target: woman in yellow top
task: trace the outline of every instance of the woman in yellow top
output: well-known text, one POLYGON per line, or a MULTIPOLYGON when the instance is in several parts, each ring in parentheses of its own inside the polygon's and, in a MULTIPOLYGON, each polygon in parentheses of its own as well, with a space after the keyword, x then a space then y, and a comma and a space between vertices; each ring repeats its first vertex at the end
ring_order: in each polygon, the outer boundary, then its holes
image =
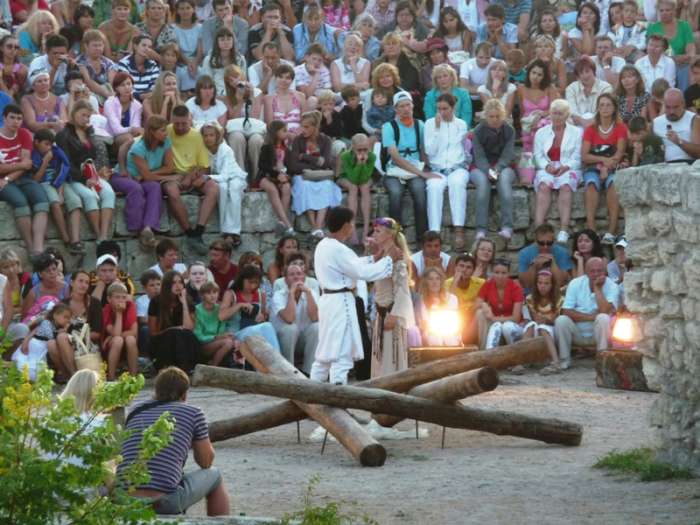
POLYGON ((478 333, 476 319, 474 315, 478 294, 485 280, 481 278, 473 276, 474 270, 476 266, 476 260, 471 254, 465 253, 459 255, 455 258, 454 273, 454 277, 450 278, 445 281, 445 288, 449 293, 454 295, 458 298, 462 329, 462 340, 463 344, 468 344, 477 343, 478 339, 478 333))

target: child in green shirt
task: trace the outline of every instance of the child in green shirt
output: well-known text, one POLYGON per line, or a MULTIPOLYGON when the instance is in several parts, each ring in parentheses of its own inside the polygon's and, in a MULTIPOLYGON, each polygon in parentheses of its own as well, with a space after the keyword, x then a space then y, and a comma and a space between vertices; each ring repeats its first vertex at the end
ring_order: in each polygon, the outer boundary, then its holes
POLYGON ((358 133, 351 138, 351 149, 345 151, 339 155, 336 168, 337 184, 348 191, 348 206, 356 216, 357 208, 357 197, 360 193, 360 204, 363 220, 363 238, 359 241, 355 232, 353 235, 352 244, 357 244, 365 239, 368 235, 370 223, 370 192, 372 175, 375 169, 376 157, 375 153, 371 151, 369 138, 364 133, 358 133))
POLYGON ((218 304, 219 288, 215 282, 207 282, 200 287, 201 303, 195 307, 195 323, 194 334, 202 344, 202 353, 209 358, 209 364, 216 367, 225 360, 227 364, 232 364, 235 360, 232 356, 238 349, 238 344, 233 335, 226 331, 225 323, 219 319, 219 311, 220 305, 218 304))

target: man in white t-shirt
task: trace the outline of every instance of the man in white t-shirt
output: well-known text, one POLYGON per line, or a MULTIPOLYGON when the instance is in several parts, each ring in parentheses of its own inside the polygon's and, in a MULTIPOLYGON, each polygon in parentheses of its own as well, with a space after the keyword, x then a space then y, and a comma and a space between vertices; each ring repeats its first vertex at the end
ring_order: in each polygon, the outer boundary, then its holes
MULTIPOLYGON (((248 68, 248 81, 255 87, 260 89, 263 94, 276 94, 276 84, 274 72, 279 65, 283 63, 288 65, 294 69, 294 64, 286 60, 282 59, 279 46, 276 42, 267 42, 262 47, 262 60, 254 63, 248 68)), ((293 80, 289 90, 296 90, 296 81, 293 80)))
POLYGON ((440 233, 435 231, 426 231, 421 240, 422 242, 421 250, 411 255, 412 267, 412 275, 416 278, 416 287, 419 279, 428 267, 438 267, 444 272, 447 277, 451 276, 454 270, 453 266, 450 262, 450 255, 441 251, 442 243, 440 233))
POLYGON ((647 55, 637 60, 634 65, 639 71, 644 80, 646 92, 650 93, 655 80, 662 78, 666 79, 671 87, 675 87, 676 71, 676 67, 673 59, 664 54, 669 45, 668 40, 663 36, 654 34, 649 36, 647 44, 647 55))
POLYGON ((596 75, 599 79, 607 82, 615 88, 617 88, 619 80, 619 76, 622 69, 626 64, 625 58, 613 55, 614 48, 612 39, 606 35, 596 37, 596 55, 591 58, 596 65, 596 75))
POLYGON ((276 331, 282 353, 290 363, 294 364, 295 360, 294 356, 297 349, 303 350, 303 362, 300 369, 309 374, 314 360, 315 352, 318 341, 318 295, 305 284, 305 273, 299 265, 288 265, 285 270, 284 280, 286 285, 274 292, 271 303, 271 321, 276 331))
POLYGON ((469 91, 472 99, 479 100, 480 98, 477 92, 479 86, 484 85, 486 82, 488 72, 488 68, 493 60, 491 51, 493 46, 488 42, 484 42, 476 46, 475 54, 475 58, 468 59, 461 65, 459 76, 461 86, 469 91))
POLYGON ((665 162, 682 162, 691 163, 700 157, 700 118, 693 112, 686 109, 683 93, 678 88, 671 88, 664 94, 664 113, 653 120, 653 133, 662 138, 665 148, 665 162))

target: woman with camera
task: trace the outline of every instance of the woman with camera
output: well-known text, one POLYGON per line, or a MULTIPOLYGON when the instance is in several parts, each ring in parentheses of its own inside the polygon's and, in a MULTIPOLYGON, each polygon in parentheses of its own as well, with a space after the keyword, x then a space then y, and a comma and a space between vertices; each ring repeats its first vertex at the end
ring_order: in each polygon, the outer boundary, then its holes
POLYGON ((260 152, 263 145, 265 129, 264 123, 260 120, 263 98, 259 89, 255 88, 247 81, 244 73, 238 65, 228 65, 224 71, 225 95, 221 98, 227 109, 227 122, 224 126, 228 133, 228 144, 234 152, 237 164, 244 169, 248 160, 248 171, 252 181, 256 179, 260 156, 260 152))

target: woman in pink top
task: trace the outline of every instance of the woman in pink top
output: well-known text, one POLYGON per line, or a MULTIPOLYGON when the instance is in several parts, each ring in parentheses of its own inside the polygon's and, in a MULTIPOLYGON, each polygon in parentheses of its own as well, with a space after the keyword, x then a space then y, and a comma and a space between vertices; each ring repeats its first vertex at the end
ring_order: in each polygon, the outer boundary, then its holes
POLYGON ((301 116, 306 107, 306 98, 304 94, 295 90, 289 90, 295 75, 293 68, 286 64, 280 64, 275 71, 275 77, 277 88, 275 94, 267 95, 264 100, 265 114, 266 123, 268 124, 274 120, 281 120, 287 124, 289 134, 293 136, 299 133, 301 126, 301 116))
POLYGON ((112 81, 112 85, 115 95, 109 97, 105 102, 103 112, 107 122, 107 130, 113 138, 119 153, 120 172, 125 172, 125 161, 128 150, 135 138, 143 134, 143 129, 141 125, 142 115, 142 105, 133 97, 133 81, 130 75, 124 72, 118 72, 112 81))

